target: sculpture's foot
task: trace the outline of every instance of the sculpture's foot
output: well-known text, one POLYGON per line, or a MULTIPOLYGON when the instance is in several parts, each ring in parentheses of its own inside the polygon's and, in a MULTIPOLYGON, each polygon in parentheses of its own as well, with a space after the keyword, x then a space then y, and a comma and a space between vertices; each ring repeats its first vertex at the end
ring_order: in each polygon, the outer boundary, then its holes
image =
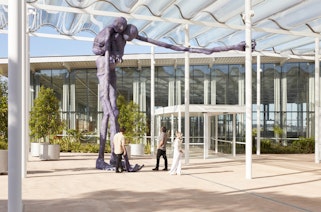
POLYGON ((142 165, 135 164, 135 166, 130 168, 128 171, 129 172, 137 172, 141 170, 144 166, 144 164, 142 165))
POLYGON ((110 165, 103 160, 104 159, 98 158, 96 161, 96 169, 105 170, 111 171, 115 171, 115 167, 111 165, 110 165))

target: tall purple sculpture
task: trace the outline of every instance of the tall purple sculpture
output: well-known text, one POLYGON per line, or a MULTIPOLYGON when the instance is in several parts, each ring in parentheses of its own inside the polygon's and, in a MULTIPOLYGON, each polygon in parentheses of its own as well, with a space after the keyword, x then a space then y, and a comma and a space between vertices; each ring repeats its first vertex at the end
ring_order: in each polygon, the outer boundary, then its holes
MULTIPOLYGON (((117 98, 116 81, 116 74, 115 70, 117 63, 121 63, 124 53, 124 49, 127 41, 130 41, 136 39, 162 47, 178 51, 187 51, 193 53, 211 54, 215 52, 234 50, 245 51, 245 42, 242 42, 236 45, 210 48, 192 48, 173 45, 158 41, 139 35, 136 26, 127 23, 127 19, 120 17, 114 20, 113 24, 104 28, 94 39, 93 50, 94 54, 99 55, 96 61, 97 72, 97 76, 99 80, 99 96, 103 112, 103 117, 101 122, 100 137, 100 146, 98 159, 96 161, 96 169, 110 170, 114 168, 115 164, 115 158, 113 143, 113 137, 119 131, 118 116, 119 112, 116 103, 117 98), (104 154, 108 124, 110 124, 109 133, 110 131, 111 151, 110 165, 104 161, 104 154)), ((138 171, 144 166, 136 164, 135 166, 131 166, 128 160, 127 154, 124 158, 125 167, 127 171, 132 172, 138 171)), ((252 43, 252 49, 256 48, 254 40, 252 43)))

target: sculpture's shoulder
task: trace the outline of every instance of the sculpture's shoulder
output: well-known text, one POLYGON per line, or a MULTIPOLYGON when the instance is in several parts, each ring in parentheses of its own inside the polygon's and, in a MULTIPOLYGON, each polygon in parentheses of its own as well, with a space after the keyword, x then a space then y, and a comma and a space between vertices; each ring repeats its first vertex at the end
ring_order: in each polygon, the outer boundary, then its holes
POLYGON ((95 41, 103 39, 107 39, 105 38, 108 37, 114 32, 114 30, 112 26, 108 26, 104 28, 96 35, 95 40, 95 41))
POLYGON ((114 33, 114 29, 110 26, 107 26, 97 34, 94 40, 93 47, 92 51, 93 51, 94 54, 99 55, 104 55, 106 50, 106 45, 105 47, 106 42, 110 39, 111 35, 112 34, 114 33))

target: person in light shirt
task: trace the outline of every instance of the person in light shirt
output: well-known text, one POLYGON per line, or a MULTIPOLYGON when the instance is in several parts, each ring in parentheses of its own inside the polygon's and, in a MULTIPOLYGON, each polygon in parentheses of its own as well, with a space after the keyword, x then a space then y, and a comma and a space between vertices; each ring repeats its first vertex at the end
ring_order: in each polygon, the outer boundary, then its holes
POLYGON ((125 128, 121 127, 119 132, 116 134, 115 135, 113 140, 114 146, 114 152, 116 155, 116 164, 115 171, 116 173, 120 173, 124 171, 124 169, 122 165, 122 156, 127 154, 125 146, 125 137, 123 133, 125 132, 125 128), (120 168, 120 172, 119 170, 120 168))

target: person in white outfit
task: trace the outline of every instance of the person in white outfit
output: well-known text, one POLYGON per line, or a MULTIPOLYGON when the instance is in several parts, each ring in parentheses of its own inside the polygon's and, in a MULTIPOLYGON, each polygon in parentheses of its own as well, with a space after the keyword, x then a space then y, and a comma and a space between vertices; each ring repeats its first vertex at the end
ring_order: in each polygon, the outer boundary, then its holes
POLYGON ((169 174, 174 175, 180 175, 181 173, 181 159, 183 154, 183 150, 182 150, 181 146, 183 139, 183 134, 180 132, 176 132, 176 137, 173 144, 173 157, 172 164, 170 169, 169 174))

